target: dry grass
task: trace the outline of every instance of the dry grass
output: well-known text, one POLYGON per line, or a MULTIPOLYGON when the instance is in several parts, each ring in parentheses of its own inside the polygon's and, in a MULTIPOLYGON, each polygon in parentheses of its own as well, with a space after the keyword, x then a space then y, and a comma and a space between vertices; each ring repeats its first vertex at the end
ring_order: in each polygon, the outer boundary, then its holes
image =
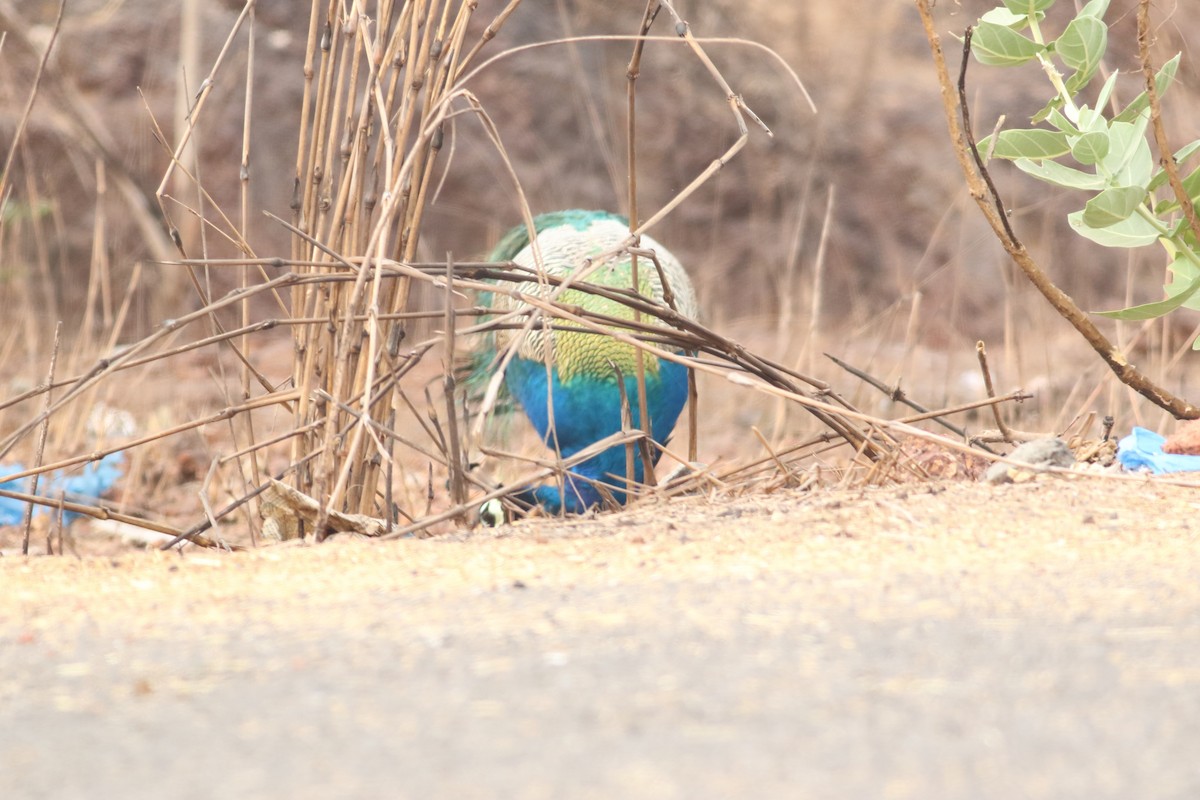
MULTIPOLYGON (((120 507, 164 529, 254 543, 259 523, 253 500, 269 475, 281 475, 335 509, 385 518, 397 532, 445 530, 494 489, 467 468, 474 446, 454 396, 451 363, 479 326, 469 296, 486 280, 507 282, 513 271, 464 259, 513 222, 553 207, 588 205, 635 211, 690 264, 708 314, 703 326, 686 326, 659 307, 639 308, 678 326, 671 338, 636 324, 621 334, 651 352, 667 343, 696 350, 703 414, 690 431, 708 468, 653 493, 758 491, 782 485, 839 481, 859 451, 868 481, 888 481, 918 469, 883 432, 891 404, 824 361, 829 350, 935 408, 981 398, 973 342, 988 338, 1000 392, 1017 385, 1037 390, 1037 400, 1005 412, 1014 427, 1058 431, 1089 410, 1154 427, 1163 421, 1092 363, 991 251, 946 166, 950 152, 936 123, 919 29, 902 2, 887 3, 862 26, 845 27, 843 12, 773 3, 680 5, 698 38, 681 44, 666 10, 650 31, 636 88, 637 126, 631 138, 623 123, 630 90, 625 74, 639 22, 597 2, 507 8, 442 0, 420 26, 399 2, 385 20, 310 23, 303 33, 252 5, 234 7, 214 40, 189 27, 179 54, 205 52, 200 67, 174 95, 161 79, 136 100, 138 123, 157 138, 153 181, 138 180, 101 120, 79 64, 50 58, 28 130, 12 139, 15 154, 0 248, 12 277, 3 287, 5 304, 25 308, 3 344, 10 366, 4 450, 31 462, 38 429, 48 420, 45 469, 84 463, 107 449, 127 449, 131 459, 120 507), (138 432, 111 442, 89 441, 82 420, 100 402, 135 412, 138 432), (70 319, 51 391, 40 391, 58 318, 70 319), (782 62, 795 64, 820 106, 816 118, 782 62), (307 78, 292 90, 264 90, 302 64, 307 78), (56 152, 70 153, 75 173, 37 169, 56 152), (769 141, 744 114, 752 107, 778 135, 769 141), (776 45, 782 59, 747 41, 709 40, 742 35, 776 45), (154 184, 168 236, 146 201, 154 184), (640 165, 634 188, 623 177, 630 156, 640 165), (862 57, 849 61, 826 50, 829 41, 862 57), (70 253, 86 254, 87 273, 70 263, 70 253), (182 97, 184 113, 171 114, 169 97, 182 97), (854 392, 843 401, 830 383, 854 392)), ((1187 393, 1178 321, 1116 328, 1116 342, 1187 393)), ((17 109, 33 92, 41 31, 0 1, 0 19, 29 34, 0 48, 29 78, 3 105, 17 109)), ((1016 205, 1031 246, 1062 256, 1056 199, 1016 205)), ((611 323, 550 302, 511 324, 594 326, 611 323)), ((1118 293, 1145 300, 1147 267, 1131 259, 1118 293)), ((509 485, 563 468, 512 463, 499 471, 509 485)), ((1085 304, 1110 305, 1111 290, 1080 279, 1085 304)), ((967 415, 972 430, 991 425, 987 409, 967 415)), ((1112 275, 1116 262, 1096 260, 1097 275, 1112 275)), ((62 36, 85 35, 69 15, 62 36)), ((1181 117, 1198 108, 1185 90, 1181 117)))

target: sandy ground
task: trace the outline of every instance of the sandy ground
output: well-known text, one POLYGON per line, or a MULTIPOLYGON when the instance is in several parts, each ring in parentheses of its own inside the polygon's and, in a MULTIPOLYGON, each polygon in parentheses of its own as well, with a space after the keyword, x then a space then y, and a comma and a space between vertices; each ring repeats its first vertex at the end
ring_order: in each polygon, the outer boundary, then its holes
POLYGON ((134 553, 106 558, 0 558, 0 796, 15 798, 641 797, 984 798, 1192 798, 1200 796, 1200 572, 1196 490, 1137 482, 1049 479, 1001 488, 963 483, 877 490, 783 494, 717 505, 690 500, 593 520, 534 523, 437 539, 274 547, 251 552, 134 553))

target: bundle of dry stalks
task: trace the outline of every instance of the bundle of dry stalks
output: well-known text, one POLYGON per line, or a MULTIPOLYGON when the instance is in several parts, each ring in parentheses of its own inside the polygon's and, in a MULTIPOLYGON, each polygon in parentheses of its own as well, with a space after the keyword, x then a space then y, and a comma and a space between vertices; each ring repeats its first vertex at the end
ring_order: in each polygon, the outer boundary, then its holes
MULTIPOLYGON (((484 290, 508 292, 503 284, 528 278, 500 265, 425 264, 414 264, 423 213, 435 192, 442 148, 464 110, 481 122, 521 197, 515 171, 482 104, 470 93, 469 78, 475 57, 518 4, 510 3, 473 44, 466 38, 475 3, 401 3, 373 20, 363 16, 313 18, 305 73, 311 84, 302 118, 294 204, 296 243, 292 256, 306 282, 292 290, 292 307, 303 318, 322 322, 295 326, 296 352, 293 374, 298 393, 293 462, 318 454, 298 471, 297 487, 325 500, 325 509, 393 518, 395 420, 416 408, 400 380, 436 343, 432 341, 403 349, 414 279, 437 283, 443 291, 444 342, 452 354, 459 336, 482 333, 497 324, 548 325, 560 320, 608 335, 612 322, 552 302, 529 305, 528 319, 500 319, 460 330, 455 316, 478 310, 454 308, 454 294, 484 290)), ((432 446, 425 454, 445 469, 452 508, 440 516, 456 513, 479 501, 471 499, 452 371, 447 366, 443 381, 444 416, 424 419, 432 446)), ((671 204, 681 202, 745 144, 747 107, 729 86, 669 4, 649 3, 635 42, 630 68, 629 123, 633 131, 634 82, 645 37, 663 5, 675 19, 677 35, 689 43, 728 98, 740 135, 736 143, 671 204)), ((681 333, 674 345, 720 356, 761 371, 764 378, 789 391, 800 392, 785 371, 744 354, 714 335, 631 294, 621 299, 642 315, 664 318, 681 333)), ((658 330, 646 325, 619 335, 666 358, 658 330)), ((639 233, 671 209, 662 209, 638 228, 636 184, 631 176, 629 203, 633 222, 628 247, 636 247, 639 233)), ((866 446, 863 435, 823 410, 823 421, 856 444, 866 446)), ((419 524, 412 509, 396 509, 410 520, 407 530, 419 524)), ((636 149, 630 136, 628 162, 635 165, 636 149)), ((530 225, 531 213, 522 198, 522 216, 530 225)))

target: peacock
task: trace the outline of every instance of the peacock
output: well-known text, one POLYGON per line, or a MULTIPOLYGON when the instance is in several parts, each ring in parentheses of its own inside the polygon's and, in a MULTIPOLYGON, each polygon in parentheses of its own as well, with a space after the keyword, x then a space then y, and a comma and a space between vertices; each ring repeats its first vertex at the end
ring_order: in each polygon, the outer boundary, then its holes
MULTIPOLYGON (((642 425, 637 384, 636 347, 558 319, 556 329, 502 329, 489 334, 471 359, 466 384, 478 388, 490 382, 511 348, 501 389, 521 408, 544 443, 567 458, 623 429, 622 418, 625 402, 631 411, 633 427, 649 431, 655 443, 665 445, 688 398, 687 367, 646 353, 643 362, 649 428, 642 425)), ((614 213, 573 209, 542 214, 533 219, 536 249, 524 224, 511 229, 489 254, 489 261, 510 262, 534 272, 528 282, 508 285, 531 297, 550 298, 612 318, 633 320, 635 311, 618 300, 536 279, 539 255, 545 276, 628 290, 633 289, 631 255, 620 250, 630 236, 629 220, 614 213)), ((625 503, 626 448, 617 444, 569 469, 561 485, 533 485, 514 496, 526 505, 539 506, 550 514, 581 513, 601 503, 606 492, 619 504, 625 503)), ((667 249, 649 236, 642 236, 640 248, 653 251, 658 264, 644 254, 638 260, 638 294, 666 308, 668 296, 676 313, 693 320, 699 316, 695 291, 683 266, 667 249), (664 276, 670 291, 664 292, 664 276)), ((502 293, 486 293, 479 301, 502 314, 527 308, 523 303, 502 293)), ((643 460, 635 457, 633 479, 640 484, 645 480, 643 460)), ((667 326, 654 316, 642 315, 643 322, 667 326)), ((661 450, 651 446, 651 460, 656 463, 661 450)))

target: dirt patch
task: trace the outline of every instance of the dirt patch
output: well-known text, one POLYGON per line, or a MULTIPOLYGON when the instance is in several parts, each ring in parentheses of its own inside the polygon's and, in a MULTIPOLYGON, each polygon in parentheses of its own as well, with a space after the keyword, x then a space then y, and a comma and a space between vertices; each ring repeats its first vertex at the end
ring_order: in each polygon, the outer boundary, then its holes
POLYGON ((689 499, 591 518, 533 521, 421 540, 378 543, 341 539, 322 546, 282 545, 239 554, 193 548, 184 553, 134 552, 82 558, 0 559, 0 572, 13 600, 2 619, 19 627, 22 619, 39 618, 46 629, 74 625, 77 605, 70 600, 110 595, 127 614, 140 614, 138 581, 155 581, 155 607, 173 596, 190 607, 199 598, 208 610, 226 604, 285 604, 301 581, 315 597, 352 597, 371 587, 435 594, 494 589, 518 583, 569 585, 596 580, 636 584, 647 579, 686 579, 715 571, 744 570, 748 576, 780 570, 801 572, 877 570, 884 564, 899 569, 946 573, 965 568, 994 570, 1037 569, 1041 563, 1069 557, 1089 561, 1137 561, 1159 564, 1166 574, 1187 567, 1198 534, 1194 526, 1200 495, 1196 488, 1137 481, 1080 477, 1001 486, 955 483, 803 493, 787 492, 723 503, 689 499))

